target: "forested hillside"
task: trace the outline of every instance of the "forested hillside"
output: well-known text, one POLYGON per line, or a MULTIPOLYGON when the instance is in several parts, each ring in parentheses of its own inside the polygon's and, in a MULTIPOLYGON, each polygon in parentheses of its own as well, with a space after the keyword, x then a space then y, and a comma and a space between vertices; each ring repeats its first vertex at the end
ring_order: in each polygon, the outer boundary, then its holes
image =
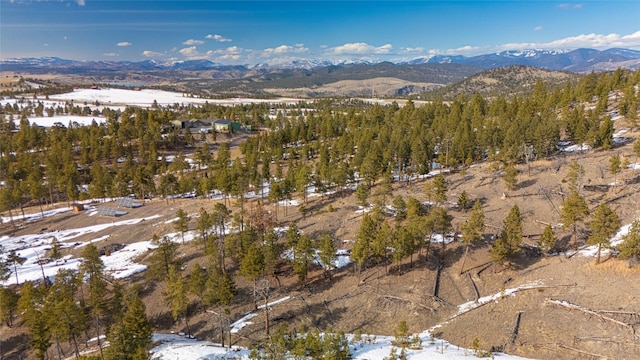
MULTIPOLYGON (((0 314, 7 325, 28 336, 28 352, 14 341, 7 351, 13 360, 27 355, 39 359, 72 354, 79 355, 87 340, 98 337, 98 349, 84 358, 117 359, 146 359, 153 330, 145 305, 166 318, 153 323, 165 331, 183 319, 188 330, 190 317, 205 318, 207 308, 222 319, 237 315, 232 306, 254 308, 269 301, 270 282, 291 290, 303 288, 309 294, 331 285, 332 267, 313 267, 314 248, 324 264, 333 262, 338 244, 333 225, 347 219, 324 220, 318 216, 334 213, 349 196, 369 210, 353 228, 354 240, 346 246, 357 269, 339 276, 357 278, 358 285, 367 282, 366 269, 377 268, 378 277, 400 276, 414 267, 439 274, 447 262, 448 247, 460 246, 462 269, 470 251, 486 240, 491 261, 508 269, 519 257, 572 249, 583 242, 604 247, 622 224, 603 199, 598 210, 589 211, 584 199, 582 171, 577 163, 565 181, 571 189, 560 211, 564 230, 548 228, 535 245, 524 244, 523 219, 526 215, 517 205, 507 208, 501 225, 488 228, 483 207, 493 199, 473 198, 463 191, 452 202, 450 173, 463 178, 473 166, 493 166, 505 183, 504 197, 517 190, 518 169, 530 169, 535 162, 551 162, 571 143, 600 152, 615 148, 614 135, 616 128, 636 129, 640 108, 640 71, 618 70, 610 73, 590 74, 554 87, 537 78, 530 95, 465 92, 451 101, 435 100, 420 106, 409 100, 404 106, 375 104, 344 98, 319 99, 292 104, 186 105, 114 108, 98 103, 45 105, 45 89, 0 100, 0 211, 10 222, 0 225, 0 240, 7 240, 29 226, 23 214, 85 200, 132 197, 140 201, 174 204, 177 197, 191 197, 209 202, 190 213, 178 208, 172 227, 183 235, 193 229, 193 246, 153 232, 154 249, 143 259, 149 267, 144 275, 123 280, 106 276, 98 247, 91 244, 75 252, 83 260, 79 269, 61 271, 54 278, 37 283, 9 281, 23 261, 17 249, 2 249, 0 314), (69 114, 106 117, 106 122, 82 126, 72 123, 45 128, 30 124, 27 117, 69 114), (245 125, 241 130, 190 133, 177 124, 194 119, 229 119, 245 125), (419 183, 425 187, 423 199, 401 195, 393 191, 419 183), (294 199, 300 202, 295 220, 282 204, 294 199), (326 201, 314 208, 308 199, 311 187, 326 201), (588 215, 593 217, 585 237, 577 228, 588 215), (314 221, 325 225, 313 232, 298 231, 314 221), (565 231, 572 241, 561 241, 554 231, 565 231), (109 346, 102 349, 99 336, 106 335, 109 346), (313 273, 322 283, 307 286, 313 273), (444 239, 453 233, 452 245, 444 239), (431 248, 434 237, 442 240, 431 248)), ((308 321, 310 312, 291 316, 302 328, 269 330, 268 311, 264 330, 254 332, 248 345, 260 349, 266 358, 281 358, 285 352, 317 358, 330 350, 336 359, 348 358, 344 335, 320 321, 308 321), (336 333, 335 337, 316 335, 324 331, 336 333), (291 334, 306 334, 306 343, 291 334)), ((623 257, 638 257, 637 240, 632 239, 620 248, 623 257)), ((410 347, 407 330, 398 326, 398 348, 410 347)), ((454 306, 439 296, 437 281, 431 299, 446 309, 454 306)), ((622 160, 611 152, 611 173, 621 172, 622 160)), ((56 258, 56 245, 52 243, 47 257, 56 258)), ((640 157, 640 145, 633 148, 640 157)), ((432 314, 439 309, 426 307, 432 314)))

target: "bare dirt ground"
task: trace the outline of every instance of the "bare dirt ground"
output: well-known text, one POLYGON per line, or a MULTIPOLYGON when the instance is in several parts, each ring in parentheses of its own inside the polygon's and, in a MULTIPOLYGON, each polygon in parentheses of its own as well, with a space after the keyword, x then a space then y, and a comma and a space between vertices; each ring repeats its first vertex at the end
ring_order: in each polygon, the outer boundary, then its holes
POLYGON ((286 88, 268 88, 264 90, 280 96, 306 96, 310 97, 327 96, 358 96, 369 93, 373 96, 394 96, 398 95, 398 91, 404 88, 410 88, 433 89, 444 86, 443 84, 428 83, 422 82, 412 82, 395 78, 381 77, 363 80, 344 80, 313 87, 295 88, 288 89, 286 88))
MULTIPOLYGON (((626 261, 610 258, 596 266, 594 258, 575 255, 570 251, 552 256, 539 256, 525 246, 510 268, 489 263, 490 240, 487 235, 487 242, 471 250, 461 274, 464 247, 458 242, 447 246, 437 297, 433 297, 437 273, 439 253, 434 245, 428 256, 414 254, 412 263, 404 261, 399 269, 392 265, 387 275, 383 264, 371 265, 358 275, 352 265, 338 270, 328 279, 318 267, 313 269, 306 284, 300 284, 288 266, 280 278, 280 286, 271 278, 270 301, 291 295, 291 300, 271 307, 271 330, 285 323, 291 329, 316 328, 322 330, 330 326, 335 330, 391 335, 399 320, 407 321, 410 332, 420 332, 440 324, 432 333, 462 347, 470 347, 476 337, 482 349, 492 348, 531 358, 548 359, 602 358, 619 359, 640 358, 640 341, 635 333, 640 320, 640 267, 631 268, 626 261), (457 316, 458 306, 477 298, 502 293, 506 295, 457 316), (507 290, 528 284, 534 288, 507 295, 507 290), (580 306, 582 310, 572 309, 553 301, 580 306)), ((533 162, 529 171, 526 165, 519 166, 518 188, 507 193, 499 171, 492 169, 492 164, 482 164, 447 175, 449 211, 454 217, 454 228, 458 228, 467 215, 456 208, 455 203, 460 193, 465 190, 471 200, 482 199, 488 234, 498 233, 510 208, 517 203, 524 219, 525 245, 533 245, 547 223, 559 226, 555 230, 562 248, 566 248, 571 233, 560 225, 559 210, 569 188, 563 181, 571 161, 576 160, 585 168, 584 184, 605 185, 614 182, 608 171, 608 158, 616 152, 634 162, 631 142, 611 150, 561 155, 551 160, 533 162)), ((311 211, 304 220, 296 208, 288 208, 286 217, 281 206, 278 211, 278 221, 283 227, 293 221, 310 236, 325 231, 331 232, 343 248, 349 248, 351 243, 342 241, 355 238, 361 218, 353 194, 311 198, 307 207, 311 211), (330 204, 335 212, 327 211, 330 204)), ((211 210, 214 200, 184 199, 168 202, 155 198, 116 220, 132 219, 158 214, 162 217, 131 226, 116 227, 78 240, 85 241, 108 234, 110 238, 97 244, 98 248, 110 243, 132 243, 175 231, 172 224, 165 224, 181 207, 189 214, 196 214, 201 207, 211 210)), ((591 210, 602 202, 607 202, 626 225, 640 217, 638 185, 631 181, 640 175, 628 168, 616 177, 631 184, 606 187, 600 191, 582 190, 591 210)), ((111 218, 69 212, 13 228, 8 224, 0 225, 0 235, 28 234, 57 229, 68 229, 115 221, 111 218)), ((129 282, 142 284, 148 313, 157 332, 186 331, 184 322, 174 323, 163 300, 163 285, 146 282, 142 273, 129 278, 129 282)), ((191 310, 191 330, 197 338, 220 341, 219 317, 211 312, 198 313, 194 304, 191 310)), ((27 345, 24 331, 19 322, 15 328, 0 327, 3 351, 7 359, 22 359, 27 345)), ((253 310, 252 285, 243 278, 237 277, 239 293, 233 303, 229 317, 232 322, 253 310)), ((264 324, 261 315, 248 326, 232 336, 234 344, 249 346, 257 344, 264 339, 264 324)), ((424 187, 429 179, 408 184, 394 184, 394 194, 425 200, 424 187)), ((206 263, 200 247, 193 243, 180 246, 188 271, 197 262, 206 263)), ((588 233, 581 231, 579 245, 584 245, 588 233)), ((250 213, 256 207, 250 202, 246 207, 250 213)), ((231 271, 237 271, 237 264, 229 264, 231 271)), ((266 209, 276 211, 271 204, 266 209)))

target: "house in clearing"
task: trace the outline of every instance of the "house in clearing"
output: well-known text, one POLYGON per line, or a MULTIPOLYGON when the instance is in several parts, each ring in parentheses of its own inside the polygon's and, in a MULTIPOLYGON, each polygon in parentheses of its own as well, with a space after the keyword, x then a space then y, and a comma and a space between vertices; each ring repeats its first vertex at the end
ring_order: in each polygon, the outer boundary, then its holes
POLYGON ((231 132, 240 130, 243 126, 241 124, 233 121, 225 120, 214 120, 213 123, 213 127, 216 132, 231 132))
POLYGON ((185 132, 189 132, 193 134, 198 133, 210 133, 214 131, 219 132, 233 132, 242 129, 242 125, 239 123, 227 120, 217 119, 196 119, 192 120, 173 120, 173 127, 181 129, 185 132))

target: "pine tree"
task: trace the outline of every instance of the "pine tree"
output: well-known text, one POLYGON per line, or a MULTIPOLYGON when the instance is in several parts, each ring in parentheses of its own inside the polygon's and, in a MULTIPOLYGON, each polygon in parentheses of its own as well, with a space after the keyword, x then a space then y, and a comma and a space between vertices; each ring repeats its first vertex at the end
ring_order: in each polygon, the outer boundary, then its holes
POLYGON ((262 275, 265 269, 265 263, 263 254, 260 248, 256 245, 252 243, 248 248, 240 263, 240 274, 253 282, 253 288, 254 310, 257 309, 257 300, 256 287, 258 278, 262 275))
POLYGON ((366 261, 371 254, 371 242, 375 237, 378 227, 374 219, 367 213, 364 213, 359 230, 350 255, 351 259, 357 263, 359 267, 359 272, 361 272, 366 261))
POLYGON ((394 336, 395 338, 394 345, 400 346, 403 349, 409 345, 409 337, 408 326, 405 320, 400 320, 402 321, 399 321, 395 329, 394 330, 394 336))
POLYGON ((87 329, 87 321, 85 313, 79 303, 74 299, 80 285, 79 278, 74 270, 60 269, 56 275, 54 282, 47 294, 44 304, 44 313, 51 333, 57 343, 62 340, 67 342, 72 345, 76 356, 79 356, 79 336, 87 329))
POLYGON ((422 205, 419 200, 413 197, 410 197, 407 201, 407 219, 410 219, 414 217, 418 217, 422 216, 424 212, 423 209, 422 205))
POLYGON ((577 223, 583 221, 585 217, 589 214, 589 211, 585 199, 574 189, 569 196, 564 201, 562 206, 561 217, 565 228, 571 227, 573 235, 573 245, 577 250, 577 223))
POLYGON ((19 297, 15 290, 13 288, 5 287, 0 287, 0 321, 4 321, 8 327, 13 327, 13 316, 14 312, 17 308, 17 305, 19 297))
POLYGON ((204 294, 204 304, 208 306, 218 306, 224 309, 225 313, 229 313, 229 305, 237 293, 236 287, 232 277, 228 274, 225 274, 219 269, 215 267, 210 270, 207 279, 204 294))
POLYGON ((464 191, 459 195, 457 203, 459 209, 464 212, 466 213, 469 202, 469 199, 467 194, 466 191, 464 191))
POLYGON ((181 209, 178 209, 176 213, 177 219, 174 223, 174 229, 179 232, 180 232, 181 236, 182 243, 184 244, 184 233, 188 231, 190 218, 184 210, 180 208, 181 209))
POLYGON ((511 252, 506 239, 503 233, 496 237, 490 251, 490 256, 493 261, 498 264, 502 263, 506 260, 511 256, 511 252))
POLYGON ((188 288, 189 292, 197 297, 202 306, 203 301, 204 293, 206 285, 206 271, 203 267, 196 263, 190 274, 188 284, 188 288))
POLYGON ((203 242, 203 248, 205 253, 208 254, 208 250, 207 246, 209 241, 208 237, 212 226, 213 226, 213 221, 211 215, 204 208, 200 208, 199 216, 196 220, 195 226, 200 236, 200 238, 203 242))
MULTIPOLYGON (((6 281, 11 275, 11 270, 10 265, 4 257, 0 257, 0 281, 6 281)), ((4 248, 1 244, 0 247, 0 255, 4 255, 4 248)))
POLYGON ((226 223, 230 220, 232 212, 225 205, 221 203, 217 203, 214 205, 214 209, 211 215, 212 224, 217 228, 218 249, 219 263, 221 266, 222 271, 226 273, 226 269, 224 261, 226 256, 225 249, 226 223))
POLYGON ((617 174, 621 172, 621 160, 619 154, 614 154, 616 155, 612 155, 609 159, 609 171, 614 177, 614 187, 617 187, 617 174))
POLYGON ((310 264, 312 260, 312 255, 313 251, 311 241, 309 237, 305 234, 303 234, 293 248, 294 256, 293 269, 301 282, 306 282, 307 276, 309 269, 310 264))
POLYGON ((522 242, 523 234, 523 220, 520 213, 518 206, 514 205, 511 209, 507 217, 504 221, 504 227, 503 232, 507 240, 508 244, 512 251, 514 253, 519 251, 519 247, 522 242))
POLYGON ((523 236, 523 221, 518 206, 514 205, 505 219, 503 223, 503 229, 500 235, 496 239, 491 250, 491 256, 494 261, 500 263, 513 257, 519 250, 523 236))
POLYGON ((376 234, 371 246, 372 255, 377 262, 385 260, 385 272, 388 272, 387 265, 387 257, 388 249, 392 242, 393 236, 393 232, 388 222, 384 221, 381 225, 379 230, 376 234))
POLYGON ((593 214, 591 223, 589 225, 589 229, 591 230, 591 234, 586 242, 590 245, 598 245, 597 260, 597 264, 600 262, 601 248, 610 246, 610 238, 617 232, 621 225, 620 220, 616 212, 612 210, 607 204, 601 204, 596 209, 593 214))
POLYGON ((446 209, 437 205, 436 207, 432 208, 428 216, 435 232, 441 236, 442 251, 441 255, 441 259, 444 259, 446 250, 446 235, 452 228, 451 220, 452 222, 453 216, 449 215, 446 209))
POLYGON ((370 188, 365 182, 361 182, 357 187, 355 193, 357 199, 359 204, 364 207, 368 206, 369 205, 368 198, 369 196, 370 188))
POLYGON ((161 240, 155 233, 151 242, 158 247, 152 251, 152 253, 149 259, 150 263, 149 267, 147 271, 147 276, 151 279, 161 280, 166 278, 169 274, 170 269, 174 266, 178 265, 179 262, 177 252, 178 244, 174 243, 165 235, 161 240))
POLYGON ((184 316, 185 324, 187 328, 187 334, 191 335, 187 312, 188 306, 187 288, 185 285, 180 269, 176 266, 171 266, 169 273, 166 279, 166 289, 164 294, 165 300, 169 306, 173 320, 176 321, 182 316, 184 316))
POLYGON ((505 184, 507 190, 512 191, 516 190, 517 180, 517 176, 518 172, 514 165, 510 163, 505 166, 504 171, 503 180, 505 184))
POLYGON ((265 264, 265 275, 269 275, 274 277, 279 284, 277 276, 277 268, 281 258, 282 249, 280 244, 278 242, 278 236, 272 229, 266 233, 263 247, 263 251, 265 264))
POLYGON ((469 217, 465 223, 461 225, 462 233, 461 239, 465 246, 465 253, 461 269, 461 275, 463 272, 469 248, 482 240, 485 227, 485 217, 480 200, 476 200, 471 210, 469 217))
POLYGON ((396 228, 392 238, 394 250, 392 255, 393 259, 396 263, 399 275, 401 273, 400 262, 404 259, 410 256, 414 251, 414 240, 412 234, 406 226, 400 226, 396 228))
POLYGON ((552 225, 547 225, 544 230, 543 233, 538 242, 538 245, 541 250, 546 253, 550 253, 555 248, 556 244, 556 236, 553 229, 552 225))
POLYGON ((397 221, 402 221, 406 219, 407 215, 407 205, 402 196, 398 195, 393 200, 392 204, 396 211, 396 213, 395 217, 397 221))
MULTIPOLYGON (((15 275, 16 281, 16 285, 19 285, 19 281, 17 267, 18 265, 22 265, 26 261, 26 257, 22 257, 18 254, 17 254, 15 250, 11 250, 9 254, 4 262, 7 266, 13 266, 13 271, 15 275)), ((0 269, 2 266, 2 264, 0 264, 0 269)), ((0 270, 1 273, 3 271, 1 270, 0 270)))
MULTIPOLYGON (((43 313, 43 292, 33 286, 31 282, 27 281, 22 286, 17 304, 19 312, 23 314, 23 318, 27 327, 29 328, 29 341, 30 347, 36 351, 36 359, 43 360, 47 357, 47 351, 51 344, 51 334, 45 317, 43 313)), ((45 288, 43 286, 41 290, 45 288)))
POLYGON ((565 180, 569 183, 569 187, 573 192, 573 190, 578 191, 580 188, 581 180, 584 175, 584 170, 582 166, 578 162, 574 160, 569 165, 569 170, 566 176, 565 175, 565 180))
POLYGON ((425 187, 425 192, 429 200, 434 202, 437 205, 443 205, 447 200, 447 184, 444 175, 441 173, 434 177, 432 181, 428 183, 425 187))
POLYGON ((318 242, 319 258, 322 263, 325 270, 325 274, 331 279, 331 271, 334 266, 333 264, 336 258, 336 248, 333 239, 329 233, 324 233, 318 238, 318 242))
POLYGON ((146 355, 146 349, 151 343, 152 327, 146 315, 146 307, 135 288, 130 290, 126 297, 126 308, 121 319, 112 326, 107 336, 110 345, 105 352, 105 360, 132 360, 137 359, 142 354, 146 355))
POLYGON ((88 303, 90 307, 89 313, 95 322, 96 335, 100 352, 102 355, 101 336, 101 322, 108 309, 107 298, 107 285, 103 274, 105 266, 100 257, 98 250, 92 243, 83 248, 81 255, 83 261, 80 267, 81 273, 83 277, 88 277, 87 282, 89 286, 89 299, 88 303))
POLYGON ((622 237, 622 242, 618 245, 618 249, 620 252, 618 256, 622 259, 633 258, 640 258, 640 220, 635 220, 631 225, 628 233, 622 237))

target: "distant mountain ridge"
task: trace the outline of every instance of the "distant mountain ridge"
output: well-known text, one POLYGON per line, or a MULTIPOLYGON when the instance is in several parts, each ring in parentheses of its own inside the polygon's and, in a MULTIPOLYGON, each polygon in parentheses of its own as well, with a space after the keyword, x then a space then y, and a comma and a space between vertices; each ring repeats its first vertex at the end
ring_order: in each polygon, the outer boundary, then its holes
MULTIPOLYGON (((570 51, 546 50, 542 49, 512 50, 469 57, 458 55, 440 55, 417 58, 409 61, 395 62, 396 65, 441 64, 454 64, 471 66, 486 70, 505 66, 518 65, 532 66, 544 69, 577 72, 604 71, 622 67, 634 70, 640 68, 640 51, 620 48, 601 50, 582 48, 570 51)), ((182 71, 231 70, 245 72, 266 72, 285 69, 316 69, 333 66, 362 65, 374 65, 387 62, 355 59, 327 60, 300 59, 252 65, 225 65, 204 59, 168 62, 164 63, 151 60, 137 62, 127 61, 84 61, 70 60, 53 57, 41 58, 16 58, 0 60, 0 70, 5 71, 48 72, 73 73, 123 71, 182 71)))
POLYGON ((593 49, 586 49, 582 48, 570 51, 542 50, 513 50, 470 57, 460 56, 445 56, 439 55, 426 58, 415 59, 409 62, 413 64, 422 63, 450 63, 461 64, 479 67, 486 70, 505 66, 520 65, 531 66, 549 70, 555 70, 577 72, 602 71, 603 68, 614 69, 621 67, 634 70, 640 68, 640 51, 618 48, 614 48, 602 51, 593 49), (608 64, 608 66, 601 65, 608 64))

